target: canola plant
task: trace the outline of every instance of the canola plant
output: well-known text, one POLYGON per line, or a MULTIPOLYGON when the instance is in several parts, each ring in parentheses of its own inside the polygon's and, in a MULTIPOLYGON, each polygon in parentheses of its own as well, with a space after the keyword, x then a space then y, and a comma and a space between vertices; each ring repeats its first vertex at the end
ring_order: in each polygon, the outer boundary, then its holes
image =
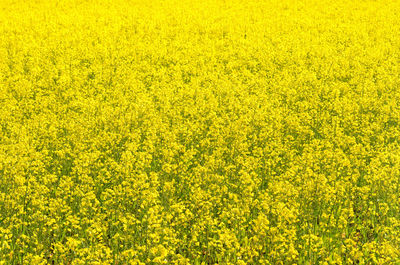
POLYGON ((97 0, 0 0, 0 264, 75 264, 237 264, 306 265, 323 264, 400 264, 400 2, 390 0, 97 0))

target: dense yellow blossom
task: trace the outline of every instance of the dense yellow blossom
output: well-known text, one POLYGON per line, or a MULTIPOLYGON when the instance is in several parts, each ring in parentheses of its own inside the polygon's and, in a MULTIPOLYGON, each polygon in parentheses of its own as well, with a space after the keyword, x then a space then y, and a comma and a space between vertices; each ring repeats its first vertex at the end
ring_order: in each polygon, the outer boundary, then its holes
POLYGON ((0 0, 0 264, 271 264, 400 264, 400 2, 391 0, 119 0, 0 0))

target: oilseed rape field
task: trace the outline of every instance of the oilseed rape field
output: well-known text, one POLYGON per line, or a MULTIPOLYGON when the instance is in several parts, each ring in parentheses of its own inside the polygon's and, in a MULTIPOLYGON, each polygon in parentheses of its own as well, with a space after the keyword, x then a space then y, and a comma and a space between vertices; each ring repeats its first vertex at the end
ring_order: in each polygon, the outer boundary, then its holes
POLYGON ((193 264, 197 265, 216 264, 326 265, 331 264, 400 264, 400 2, 388 0, 109 0, 0 0, 0 265, 87 264, 193 264))

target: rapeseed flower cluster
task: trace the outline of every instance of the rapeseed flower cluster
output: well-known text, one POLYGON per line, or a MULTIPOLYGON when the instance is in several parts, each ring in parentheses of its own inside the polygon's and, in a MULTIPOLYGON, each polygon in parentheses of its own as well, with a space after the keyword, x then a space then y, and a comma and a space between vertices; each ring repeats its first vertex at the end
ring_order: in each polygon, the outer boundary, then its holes
POLYGON ((271 0, 267 1, 255 0, 100 0, 1 0, 0 5, 0 264, 311 264, 400 264, 400 2, 389 0, 271 0))

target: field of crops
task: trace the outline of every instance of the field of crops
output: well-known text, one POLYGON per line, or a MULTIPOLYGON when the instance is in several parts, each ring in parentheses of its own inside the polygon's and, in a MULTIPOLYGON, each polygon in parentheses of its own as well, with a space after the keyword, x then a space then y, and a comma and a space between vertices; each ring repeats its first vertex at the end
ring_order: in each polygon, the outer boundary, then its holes
POLYGON ((303 265, 354 264, 400 264, 400 2, 388 0, 121 0, 1 0, 0 5, 0 265, 85 264, 239 264, 303 265))

